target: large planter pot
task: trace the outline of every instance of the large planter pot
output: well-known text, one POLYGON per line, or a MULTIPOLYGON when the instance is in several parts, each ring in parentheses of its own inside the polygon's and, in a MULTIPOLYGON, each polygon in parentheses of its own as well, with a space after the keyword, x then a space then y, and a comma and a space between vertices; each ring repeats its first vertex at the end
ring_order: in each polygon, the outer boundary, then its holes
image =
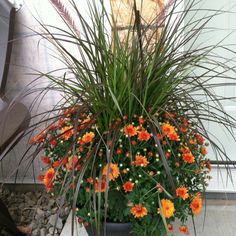
MULTIPOLYGON (((106 223, 106 236, 134 236, 131 232, 131 223, 106 223)), ((95 227, 91 226, 90 225, 87 229, 87 232, 89 236, 97 236, 96 230, 95 227)), ((100 236, 103 236, 104 234, 104 228, 102 225, 101 229, 102 228, 100 232, 100 236)))

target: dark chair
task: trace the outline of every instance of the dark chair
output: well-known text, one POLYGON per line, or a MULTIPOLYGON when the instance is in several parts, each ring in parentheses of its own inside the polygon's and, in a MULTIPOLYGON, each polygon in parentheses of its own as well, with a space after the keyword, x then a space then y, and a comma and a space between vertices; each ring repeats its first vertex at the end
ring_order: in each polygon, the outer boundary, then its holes
MULTIPOLYGON (((22 103, 13 101, 11 102, 8 101, 5 96, 5 90, 10 61, 14 28, 15 9, 13 7, 7 0, 0 0, 0 161, 17 143, 23 135, 29 124, 30 120, 30 114, 28 110, 22 103)), ((14 222, 9 213, 7 208, 0 198, 0 224, 8 229, 13 235, 20 236, 24 235, 17 228, 14 222)))

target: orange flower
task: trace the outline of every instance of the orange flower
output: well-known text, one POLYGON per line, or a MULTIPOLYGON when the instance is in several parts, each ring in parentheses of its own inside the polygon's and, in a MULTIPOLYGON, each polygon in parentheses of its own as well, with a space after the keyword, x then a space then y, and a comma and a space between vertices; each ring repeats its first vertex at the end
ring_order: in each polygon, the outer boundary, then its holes
POLYGON ((132 209, 131 207, 131 211, 130 209, 132 216, 133 214, 135 218, 142 218, 147 215, 147 208, 143 206, 140 204, 136 204, 132 209))
POLYGON ((123 183, 123 188, 125 192, 131 192, 133 189, 134 185, 135 184, 130 181, 127 181, 124 185, 123 183))
POLYGON ((201 153, 204 155, 208 154, 207 153, 206 147, 204 146, 202 147, 201 148, 201 153))
POLYGON ((201 145, 203 145, 204 139, 201 135, 197 134, 196 136, 198 144, 201 145))
POLYGON ((43 183, 44 181, 44 184, 46 187, 48 191, 49 192, 53 186, 53 182, 52 181, 54 177, 55 173, 54 169, 53 168, 49 168, 51 169, 48 169, 44 176, 43 183))
POLYGON ((166 124, 163 124, 161 128, 162 128, 162 131, 164 135, 168 135, 174 133, 175 133, 175 129, 174 126, 173 126, 168 123, 164 123, 166 124))
POLYGON ((44 164, 46 164, 46 165, 51 163, 51 162, 50 158, 46 156, 42 156, 41 159, 44 164))
POLYGON ((44 181, 45 185, 47 185, 49 181, 50 182, 54 176, 55 172, 53 168, 49 168, 51 169, 48 169, 44 176, 44 181))
POLYGON ((62 139, 67 140, 73 135, 74 131, 73 126, 69 125, 70 126, 65 126, 65 127, 61 129, 61 135, 62 133, 61 137, 62 139))
POLYGON ((146 157, 141 155, 136 155, 135 161, 133 161, 133 164, 138 167, 138 166, 145 167, 147 166, 149 162, 148 162, 146 157))
POLYGON ((181 225, 180 227, 179 225, 179 230, 180 232, 185 234, 189 234, 189 231, 187 226, 181 225))
POLYGON ((147 130, 144 129, 138 133, 138 139, 141 141, 148 141, 150 139, 150 135, 147 131, 147 130))
POLYGON ((189 163, 193 163, 195 161, 195 157, 193 156, 191 152, 186 152, 188 153, 184 153, 183 152, 182 157, 184 161, 184 162, 189 163))
POLYGON ((190 205, 190 209, 191 208, 194 215, 198 215, 200 212, 202 208, 202 199, 200 194, 197 194, 193 199, 190 205))
POLYGON ((100 182, 101 181, 96 181, 95 186, 95 191, 96 193, 101 192, 105 192, 106 190, 106 182, 107 181, 103 180, 100 182))
POLYGON ((163 199, 162 198, 161 203, 163 214, 165 218, 169 218, 172 217, 175 211, 174 205, 173 202, 167 199, 163 199))
POLYGON ((176 141, 180 141, 180 139, 176 132, 174 133, 172 133, 167 136, 169 139, 169 140, 176 141))
POLYGON ((162 133, 168 137, 169 139, 170 140, 175 141, 179 141, 180 139, 175 130, 175 127, 169 124, 170 123, 166 123, 164 124, 163 124, 161 128, 162 128, 162 133))
POLYGON ((137 128, 136 128, 131 124, 130 124, 124 127, 124 134, 130 137, 135 136, 137 133, 137 128))
POLYGON ((185 146, 181 146, 180 148, 180 152, 183 153, 189 153, 190 151, 189 147, 185 146))
POLYGON ((176 189, 176 196, 178 196, 182 198, 184 200, 188 198, 189 196, 187 188, 183 187, 180 187, 176 189))
POLYGON ((50 192, 54 185, 54 183, 52 182, 50 183, 46 186, 47 192, 50 192))
POLYGON ((190 144, 196 144, 196 139, 194 138, 190 138, 189 141, 190 144))
MULTIPOLYGON (((112 181, 110 180, 115 180, 117 177, 118 179, 118 177, 120 173, 118 166, 115 164, 111 163, 110 166, 109 180, 112 181)), ((103 170, 102 174, 104 175, 102 176, 106 176, 108 171, 108 165, 107 163, 103 170)))
POLYGON ((83 135, 82 140, 82 142, 87 143, 92 142, 93 138, 94 140, 95 134, 92 132, 87 132, 83 135))

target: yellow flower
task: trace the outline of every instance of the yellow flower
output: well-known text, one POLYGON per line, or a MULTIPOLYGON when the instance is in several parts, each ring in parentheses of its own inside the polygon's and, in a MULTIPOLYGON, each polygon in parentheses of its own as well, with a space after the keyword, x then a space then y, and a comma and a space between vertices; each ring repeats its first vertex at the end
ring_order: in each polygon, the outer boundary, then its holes
POLYGON ((173 202, 167 199, 163 199, 162 198, 161 203, 163 214, 165 218, 169 218, 172 217, 175 211, 174 205, 173 202))

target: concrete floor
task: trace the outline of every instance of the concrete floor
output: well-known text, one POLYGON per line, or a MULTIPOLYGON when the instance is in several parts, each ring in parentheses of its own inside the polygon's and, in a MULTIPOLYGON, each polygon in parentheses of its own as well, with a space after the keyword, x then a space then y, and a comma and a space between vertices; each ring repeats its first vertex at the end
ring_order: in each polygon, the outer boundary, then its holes
MULTIPOLYGON (((236 200, 207 200, 207 206, 203 210, 201 214, 197 217, 195 217, 195 223, 197 234, 197 236, 236 236, 236 200)), ((71 235, 71 218, 70 218, 64 228, 61 236, 71 235)), ((84 228, 78 228, 78 234, 73 234, 76 236, 88 236, 84 228)), ((190 231, 190 236, 194 236, 194 233, 192 221, 190 220, 188 224, 190 231)), ((178 222, 176 222, 175 225, 176 230, 174 232, 173 236, 179 236, 184 234, 178 233, 178 222)))
MULTIPOLYGON (((234 200, 207 200, 207 204, 206 207, 198 217, 195 217, 195 224, 197 232, 197 236, 236 236, 236 201, 234 200)), ((191 231, 190 235, 194 235, 193 226, 191 220, 188 225, 191 231)), ((182 235, 177 233, 176 233, 175 235, 182 235)))

